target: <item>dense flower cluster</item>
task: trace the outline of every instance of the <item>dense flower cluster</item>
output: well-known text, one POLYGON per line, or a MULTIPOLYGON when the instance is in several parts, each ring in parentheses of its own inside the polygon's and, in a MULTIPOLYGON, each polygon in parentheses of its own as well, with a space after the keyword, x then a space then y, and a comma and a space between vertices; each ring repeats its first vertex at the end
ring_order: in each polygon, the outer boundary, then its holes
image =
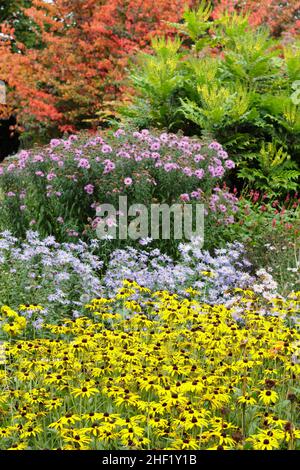
MULTIPOLYGON (((16 92, 28 112, 25 145, 37 120, 39 131, 66 131, 65 138, 52 138, 48 146, 24 150, 0 163, 0 450, 150 450, 300 450, 299 390, 300 366, 300 216, 300 200, 298 192, 299 173, 296 161, 299 156, 299 43, 286 38, 279 42, 262 29, 251 27, 259 21, 235 14, 216 15, 228 4, 245 2, 223 0, 216 9, 207 2, 187 1, 198 10, 185 10, 177 25, 184 4, 178 0, 43 2, 34 0, 15 33, 23 35, 25 22, 31 22, 28 45, 5 24, 0 39, 4 68, 2 79, 8 86, 8 101, 16 92), (165 32, 178 31, 180 37, 152 38, 152 52, 137 59, 130 93, 117 107, 112 105, 120 91, 128 54, 138 47, 144 48, 163 19, 165 32), (101 131, 74 133, 79 128, 111 123, 117 109, 120 128, 103 126, 101 131), (58 53, 67 57, 67 67, 54 60, 58 53), (11 75, 11 52, 17 61, 16 73, 11 75), (31 93, 38 86, 38 97, 31 93)), ((1 12, 17 21, 14 11, 17 3, 1 12)), ((8 139, 17 130, 5 123, 8 139)))
POLYGON ((2 335, 15 339, 4 343, 6 367, 0 371, 1 387, 1 417, 0 441, 2 449, 160 449, 299 449, 300 430, 296 412, 298 390, 296 384, 300 374, 299 355, 299 332, 296 326, 288 325, 290 319, 300 308, 300 293, 293 293, 287 301, 275 300, 264 316, 259 309, 260 298, 253 291, 243 290, 240 303, 244 310, 244 325, 233 318, 231 310, 223 305, 210 306, 192 299, 182 299, 165 291, 151 292, 128 280, 113 299, 98 298, 87 304, 88 316, 74 320, 66 320, 59 325, 45 324, 35 340, 27 340, 21 337, 21 330, 25 332, 26 324, 20 325, 20 314, 6 306, 2 308, 2 335), (145 301, 129 300, 133 292, 149 296, 145 301), (5 326, 10 323, 12 331, 5 326))
POLYGON ((34 327, 39 328, 44 318, 53 320, 58 319, 65 315, 82 315, 82 307, 90 297, 98 296, 102 292, 100 279, 98 273, 103 264, 93 252, 100 242, 95 240, 88 244, 81 241, 74 243, 65 243, 59 244, 54 237, 50 236, 42 240, 37 232, 28 231, 25 239, 22 243, 9 232, 0 233, 0 292, 1 304, 8 303, 13 306, 19 303, 30 304, 43 303, 44 310, 26 310, 26 316, 34 327))
MULTIPOLYGON (((115 141, 107 143, 102 136, 93 137, 83 142, 76 135, 72 135, 67 139, 52 139, 50 145, 43 154, 23 150, 18 155, 18 161, 10 164, 4 168, 0 168, 1 174, 16 172, 34 164, 36 168, 48 162, 47 172, 36 170, 35 175, 50 182, 59 176, 64 176, 61 169, 66 165, 66 158, 72 153, 74 165, 74 169, 79 168, 89 170, 94 162, 98 164, 98 173, 107 174, 116 171, 116 156, 122 161, 131 160, 138 162, 149 161, 154 163, 154 167, 162 169, 167 173, 174 172, 179 172, 189 177, 195 177, 199 180, 205 180, 209 177, 219 179, 225 174, 226 169, 234 168, 234 162, 228 158, 228 154, 218 142, 213 142, 207 146, 202 144, 198 140, 165 133, 155 136, 145 129, 140 132, 136 131, 128 135, 121 129, 114 133, 115 141)), ((78 175, 67 175, 75 182, 78 175)), ((87 192, 93 194, 93 187, 89 186, 87 192)), ((124 185, 133 183, 130 177, 124 185)))
POLYGON ((24 237, 24 229, 33 227, 46 235, 50 232, 65 241, 70 237, 86 236, 89 229, 97 226, 96 209, 104 203, 117 204, 119 195, 127 195, 129 205, 138 202, 148 206, 154 202, 171 204, 176 202, 191 203, 199 201, 206 204, 206 214, 216 216, 219 224, 229 224, 234 222, 234 214, 237 210, 237 198, 219 187, 226 171, 234 166, 227 153, 217 141, 206 144, 196 139, 169 133, 152 134, 147 130, 128 132, 120 129, 113 134, 86 136, 71 135, 68 139, 53 139, 48 147, 40 151, 21 151, 15 160, 0 168, 0 186, 5 196, 0 212, 3 224, 17 234, 24 237), (19 224, 15 223, 17 217, 19 224))
MULTIPOLYGON (((104 280, 104 284, 110 288, 113 293, 121 286, 124 279, 132 279, 142 286, 152 289, 168 289, 175 293, 184 294, 187 288, 192 287, 199 292, 198 296, 203 301, 207 302, 222 303, 232 297, 232 289, 237 287, 244 288, 251 287, 257 278, 251 274, 251 264, 243 255, 244 246, 238 243, 230 244, 224 249, 216 249, 214 255, 205 250, 200 249, 196 239, 190 243, 179 244, 180 258, 175 262, 168 256, 156 249, 148 251, 129 248, 125 250, 117 250, 112 254, 104 280)), ((267 292, 269 286, 263 283, 263 292, 267 292)))
POLYGON ((58 243, 52 235, 42 240, 37 232, 29 231, 21 244, 10 232, 0 233, 0 291, 1 303, 16 308, 19 304, 30 305, 42 304, 44 308, 27 310, 22 313, 34 328, 39 329, 44 320, 58 322, 64 315, 75 318, 84 315, 84 305, 89 299, 103 295, 112 297, 122 285, 124 279, 130 279, 147 288, 154 290, 167 290, 189 297, 185 289, 192 288, 197 294, 197 299, 206 302, 218 304, 231 301, 236 297, 235 288, 252 288, 266 299, 276 294, 277 285, 266 271, 262 270, 253 275, 251 263, 245 258, 243 245, 239 243, 228 244, 225 248, 215 250, 214 255, 200 248, 197 238, 190 243, 180 243, 179 248, 180 256, 177 261, 156 249, 151 249, 151 240, 141 240, 149 247, 137 249, 131 247, 114 250, 106 267, 97 254, 102 242, 94 239, 88 243, 81 241, 74 243, 58 243))

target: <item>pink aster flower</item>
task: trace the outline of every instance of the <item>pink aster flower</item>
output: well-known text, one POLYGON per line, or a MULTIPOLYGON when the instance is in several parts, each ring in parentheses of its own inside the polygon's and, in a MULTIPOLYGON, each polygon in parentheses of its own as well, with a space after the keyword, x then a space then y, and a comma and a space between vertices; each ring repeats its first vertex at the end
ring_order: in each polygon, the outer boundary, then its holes
POLYGON ((112 151, 112 149, 109 145, 105 144, 102 146, 101 152, 106 154, 107 153, 111 153, 112 151))
POLYGON ((205 158, 204 156, 200 154, 196 154, 194 157, 194 161, 197 163, 206 159, 205 158))
POLYGON ((124 180, 124 184, 127 186, 130 186, 132 183, 132 179, 130 177, 126 177, 124 180))
POLYGON ((56 176, 55 173, 52 172, 47 175, 47 180, 49 181, 53 180, 56 176))
POLYGON ((85 186, 84 189, 87 194, 92 195, 94 191, 94 186, 91 184, 89 184, 85 186))
POLYGON ((215 142, 211 142, 208 147, 210 149, 216 150, 217 151, 222 150, 222 145, 217 142, 213 141, 215 142))
POLYGON ((82 157, 79 161, 78 166, 80 168, 84 168, 88 169, 90 168, 90 164, 88 160, 89 159, 83 158, 82 157))
POLYGON ((226 160, 228 157, 228 153, 226 151, 222 150, 218 151, 218 153, 219 158, 220 158, 224 160, 226 160))
POLYGON ((224 213, 227 212, 227 209, 225 205, 221 204, 219 206, 219 210, 224 213))
POLYGON ((107 218, 106 221, 107 226, 111 228, 112 227, 116 226, 116 220, 113 218, 107 218))
POLYGON ((227 169, 231 169, 235 167, 235 163, 231 160, 226 160, 225 162, 225 166, 227 169))
POLYGON ((204 173, 205 173, 203 169, 199 169, 197 170, 196 170, 194 174, 195 174, 195 175, 198 179, 202 179, 204 175, 204 173))
POLYGON ((190 199, 189 194, 185 193, 184 193, 180 195, 180 200, 184 202, 188 202, 190 199))
POLYGON ((54 148, 60 145, 61 144, 61 140, 57 139, 52 139, 50 142, 50 147, 53 148, 54 148))
POLYGON ((32 160, 34 163, 38 162, 42 162, 44 161, 44 157, 41 155, 35 155, 32 160))
POLYGON ((183 169, 183 173, 187 175, 188 176, 192 176, 193 173, 191 169, 192 168, 186 167, 184 168, 183 169))
POLYGON ((125 135, 125 131, 122 129, 118 129, 114 134, 114 136, 118 138, 123 135, 125 135))
POLYGON ((156 142, 152 143, 152 144, 150 148, 151 151, 156 151, 160 149, 160 144, 159 142, 156 142))

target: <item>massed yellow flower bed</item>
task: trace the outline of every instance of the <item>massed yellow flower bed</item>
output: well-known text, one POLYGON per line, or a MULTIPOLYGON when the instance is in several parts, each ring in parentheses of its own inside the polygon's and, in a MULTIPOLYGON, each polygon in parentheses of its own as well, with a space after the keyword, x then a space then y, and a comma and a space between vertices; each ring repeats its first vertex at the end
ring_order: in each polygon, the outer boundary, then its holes
POLYGON ((300 448, 299 411, 299 383, 300 365, 298 359, 300 336, 297 327, 290 324, 289 318, 299 313, 300 295, 294 292, 286 302, 279 299, 271 303, 264 316, 260 311, 260 301, 249 291, 241 292, 239 303, 243 310, 241 319, 234 320, 232 310, 222 305, 210 306, 191 299, 181 299, 166 292, 151 293, 129 281, 114 299, 95 299, 87 307, 87 317, 64 321, 59 325, 45 324, 37 336, 28 338, 29 332, 21 314, 6 307, 1 309, 3 337, 0 372, 1 385, 0 404, 0 449, 260 449, 264 450, 300 448), (130 300, 133 293, 138 293, 137 300, 130 300))

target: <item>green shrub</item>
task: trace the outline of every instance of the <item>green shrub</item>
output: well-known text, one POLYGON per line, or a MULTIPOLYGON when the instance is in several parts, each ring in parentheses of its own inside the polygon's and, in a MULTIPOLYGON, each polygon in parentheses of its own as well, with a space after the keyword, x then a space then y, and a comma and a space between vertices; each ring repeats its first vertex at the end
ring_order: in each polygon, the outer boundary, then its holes
POLYGON ((252 190, 240 196, 239 207, 236 218, 236 222, 223 230, 223 238, 229 240, 237 240, 243 243, 248 256, 254 267, 258 269, 262 266, 267 267, 278 284, 281 293, 286 294, 291 290, 296 291, 300 289, 300 199, 298 194, 288 195, 282 203, 271 193, 262 192, 257 190, 252 190))
MULTIPOLYGON (((153 54, 141 54, 138 58, 138 65, 132 69, 131 82, 136 92, 131 104, 120 108, 123 119, 142 127, 161 127, 174 131, 183 130, 186 135, 207 135, 223 144, 238 164, 243 167, 239 177, 244 178, 248 168, 259 169, 263 156, 268 150, 268 143, 272 143, 281 154, 287 154, 283 168, 279 168, 280 178, 276 174, 276 191, 285 190, 286 186, 293 187, 299 176, 296 165, 300 160, 300 113, 299 102, 300 56, 300 43, 295 39, 293 43, 285 44, 271 37, 266 28, 255 28, 249 25, 247 17, 227 14, 217 20, 210 20, 210 11, 203 2, 198 11, 186 11, 184 15, 184 23, 175 25, 181 34, 182 39, 177 38, 173 40, 161 38, 153 41, 153 54), (291 157, 288 168, 287 160, 291 157)), ((269 187, 274 187, 274 180, 264 180, 269 187)), ((275 157, 272 146, 269 158, 275 157)))

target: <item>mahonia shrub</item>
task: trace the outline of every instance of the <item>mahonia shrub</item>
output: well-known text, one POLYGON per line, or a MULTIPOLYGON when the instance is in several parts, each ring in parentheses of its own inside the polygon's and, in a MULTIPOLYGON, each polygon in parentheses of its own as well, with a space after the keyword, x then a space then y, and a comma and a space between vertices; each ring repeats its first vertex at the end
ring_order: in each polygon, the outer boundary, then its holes
POLYGON ((258 186, 270 187, 277 192, 296 189, 300 173, 297 165, 300 160, 299 144, 300 128, 299 94, 300 72, 300 53, 299 42, 296 38, 286 42, 273 39, 266 28, 250 25, 247 16, 226 13, 215 19, 211 19, 212 9, 203 1, 197 11, 186 10, 183 23, 177 24, 179 36, 174 39, 156 37, 152 43, 152 53, 141 53, 131 72, 131 82, 134 92, 130 104, 119 108, 125 120, 140 126, 166 128, 175 132, 181 130, 187 135, 209 135, 222 144, 239 165, 239 176, 243 179, 257 181, 258 186))
MULTIPOLYGON (((180 135, 161 133, 151 133, 147 130, 131 132, 120 129, 113 134, 87 136, 83 135, 72 135, 66 140, 53 139, 47 148, 31 151, 21 151, 16 158, 0 169, 1 206, 0 211, 2 228, 11 230, 14 235, 24 238, 26 230, 31 228, 38 231, 44 236, 55 235, 58 241, 74 240, 79 236, 84 238, 95 237, 95 231, 98 225, 97 208, 106 203, 110 203, 118 210, 119 196, 127 196, 128 207, 135 203, 143 204, 148 208, 151 203, 182 204, 204 203, 208 229, 215 225, 217 229, 234 222, 237 198, 221 185, 225 172, 235 165, 219 143, 215 142, 206 143, 180 135)), ((107 241, 107 248, 110 252, 119 243, 126 244, 130 241, 107 241)), ((174 241, 162 240, 157 244, 163 244, 167 250, 174 241)))

